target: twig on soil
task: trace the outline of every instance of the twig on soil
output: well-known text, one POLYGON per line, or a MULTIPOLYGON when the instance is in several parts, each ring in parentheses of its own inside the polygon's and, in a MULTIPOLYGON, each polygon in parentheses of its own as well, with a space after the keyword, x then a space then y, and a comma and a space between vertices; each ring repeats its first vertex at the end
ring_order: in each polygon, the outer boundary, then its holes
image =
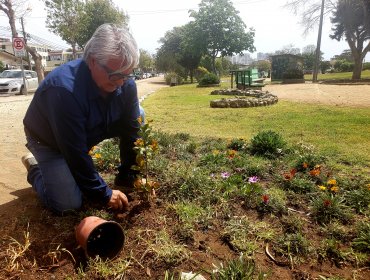
POLYGON ((265 251, 266 254, 276 265, 281 266, 289 266, 289 263, 287 262, 279 261, 275 259, 273 255, 269 252, 269 244, 266 244, 265 251))

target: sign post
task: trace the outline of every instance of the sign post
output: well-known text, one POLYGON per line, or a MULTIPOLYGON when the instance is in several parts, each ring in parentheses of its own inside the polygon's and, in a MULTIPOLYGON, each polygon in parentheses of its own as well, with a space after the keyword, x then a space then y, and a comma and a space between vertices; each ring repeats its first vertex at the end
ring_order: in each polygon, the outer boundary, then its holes
POLYGON ((27 95, 27 86, 24 71, 23 62, 23 58, 25 55, 25 47, 24 38, 22 37, 13 37, 13 45, 14 53, 16 57, 20 57, 21 63, 21 67, 23 79, 24 94, 27 95))

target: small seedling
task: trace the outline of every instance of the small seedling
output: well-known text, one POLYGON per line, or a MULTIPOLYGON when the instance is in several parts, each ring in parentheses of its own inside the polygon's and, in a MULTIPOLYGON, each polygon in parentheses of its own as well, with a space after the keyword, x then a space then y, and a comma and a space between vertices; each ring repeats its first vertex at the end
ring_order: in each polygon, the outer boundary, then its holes
POLYGON ((154 154, 158 152, 158 142, 154 139, 151 126, 150 125, 150 120, 143 124, 140 116, 137 121, 141 124, 139 132, 139 136, 142 138, 137 139, 134 144, 135 145, 134 149, 136 153, 136 165, 131 166, 131 169, 139 171, 137 178, 135 181, 134 186, 137 191, 143 200, 149 201, 151 197, 155 197, 155 190, 159 185, 158 183, 149 179, 149 166, 150 162, 153 158, 154 154))

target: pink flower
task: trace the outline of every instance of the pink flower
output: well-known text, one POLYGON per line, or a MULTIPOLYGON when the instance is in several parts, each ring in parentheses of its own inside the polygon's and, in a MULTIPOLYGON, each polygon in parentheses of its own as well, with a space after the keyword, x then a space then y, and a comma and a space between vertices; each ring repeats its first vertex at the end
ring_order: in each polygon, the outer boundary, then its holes
POLYGON ((256 176, 251 176, 253 177, 249 177, 248 182, 252 184, 253 183, 257 183, 259 180, 260 179, 256 176))
POLYGON ((228 172, 222 172, 221 174, 221 178, 226 179, 230 177, 230 173, 228 172))

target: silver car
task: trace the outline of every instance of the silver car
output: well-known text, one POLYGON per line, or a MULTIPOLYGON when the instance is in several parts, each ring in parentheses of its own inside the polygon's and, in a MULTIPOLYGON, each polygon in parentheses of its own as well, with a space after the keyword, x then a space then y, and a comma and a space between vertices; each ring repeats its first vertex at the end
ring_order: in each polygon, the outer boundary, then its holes
MULTIPOLYGON (((0 75, 0 95, 6 95, 25 94, 25 91, 23 81, 22 70, 18 69, 8 70, 3 71, 0 75)), ((36 91, 38 86, 38 82, 37 73, 34 71, 24 70, 26 84, 27 86, 27 91, 36 91)))

